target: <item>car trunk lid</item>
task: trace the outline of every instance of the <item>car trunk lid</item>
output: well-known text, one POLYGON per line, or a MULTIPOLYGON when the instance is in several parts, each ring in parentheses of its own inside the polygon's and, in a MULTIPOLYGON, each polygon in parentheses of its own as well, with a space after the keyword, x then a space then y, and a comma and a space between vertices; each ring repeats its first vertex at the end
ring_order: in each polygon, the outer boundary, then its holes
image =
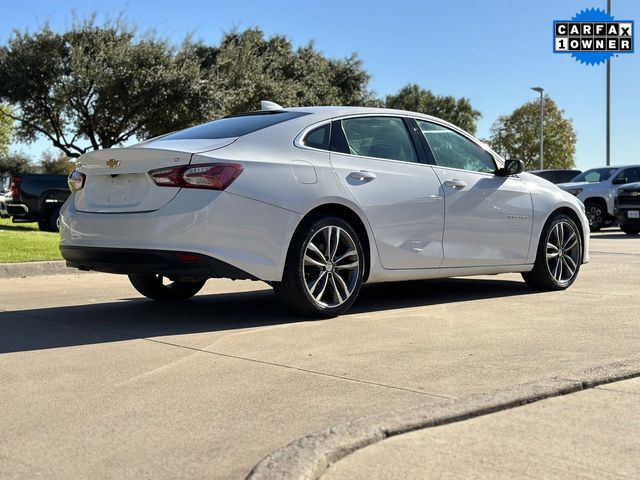
POLYGON ((156 140, 125 148, 97 150, 83 155, 78 161, 78 170, 86 175, 84 188, 75 192, 75 208, 80 211, 98 213, 121 213, 142 212, 158 210, 171 201, 180 189, 167 187, 159 187, 153 181, 148 172, 155 169, 185 165, 189 164, 194 153, 221 148, 233 142, 235 138, 197 141, 168 141, 156 140))

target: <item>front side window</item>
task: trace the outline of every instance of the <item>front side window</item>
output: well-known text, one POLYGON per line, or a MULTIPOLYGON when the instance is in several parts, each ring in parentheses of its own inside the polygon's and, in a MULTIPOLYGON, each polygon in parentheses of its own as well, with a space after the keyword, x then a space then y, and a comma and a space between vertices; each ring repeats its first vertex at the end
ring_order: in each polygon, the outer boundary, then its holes
POLYGON ((599 182, 604 181, 610 178, 617 169, 615 168, 597 168, 588 170, 575 177, 571 182, 584 182, 595 183, 599 182))
POLYGON ((394 117, 360 117, 356 118, 344 119, 341 122, 349 153, 356 155, 395 160, 414 162, 418 161, 411 139, 402 119, 394 117))
POLYGON ((635 168, 630 168, 622 170, 615 178, 614 181, 616 180, 620 181, 624 181, 624 183, 632 183, 640 181, 640 173, 639 169, 635 168))
POLYGON ((441 166, 484 173, 495 173, 496 166, 492 156, 486 151, 478 145, 456 132, 440 125, 421 120, 416 121, 429 146, 436 160, 436 164, 441 166))

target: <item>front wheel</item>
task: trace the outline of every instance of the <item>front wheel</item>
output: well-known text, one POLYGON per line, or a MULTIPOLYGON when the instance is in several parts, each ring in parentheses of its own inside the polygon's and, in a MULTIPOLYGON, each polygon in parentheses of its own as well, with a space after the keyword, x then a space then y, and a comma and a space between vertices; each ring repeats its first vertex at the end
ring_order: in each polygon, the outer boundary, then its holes
POLYGON ((42 231, 53 232, 59 232, 59 219, 61 208, 61 206, 57 206, 49 211, 44 219, 38 222, 39 229, 42 231))
POLYGON ((130 282, 137 291, 148 298, 161 301, 183 301, 197 294, 205 284, 205 280, 194 282, 172 281, 166 277, 158 274, 135 273, 128 275, 130 282))
POLYGON ((602 201, 592 200, 588 200, 585 204, 586 215, 589 221, 590 229, 591 232, 596 232, 601 230, 605 226, 607 214, 606 205, 602 201))
POLYGON ((528 285, 537 290, 562 290, 568 288, 575 280, 578 274, 582 260, 582 240, 577 225, 569 216, 562 214, 555 214, 547 223, 543 229, 538 246, 534 268, 529 272, 522 273, 523 278, 528 285))
POLYGON ((640 226, 633 226, 623 225, 620 227, 623 232, 629 235, 638 235, 640 232, 640 226))
POLYGON ((347 222, 337 217, 324 217, 308 223, 297 233, 290 246, 281 282, 274 283, 274 291, 279 300, 286 306, 295 312, 308 316, 321 317, 330 317, 338 315, 348 310, 356 299, 362 284, 365 260, 361 243, 357 233, 347 222))

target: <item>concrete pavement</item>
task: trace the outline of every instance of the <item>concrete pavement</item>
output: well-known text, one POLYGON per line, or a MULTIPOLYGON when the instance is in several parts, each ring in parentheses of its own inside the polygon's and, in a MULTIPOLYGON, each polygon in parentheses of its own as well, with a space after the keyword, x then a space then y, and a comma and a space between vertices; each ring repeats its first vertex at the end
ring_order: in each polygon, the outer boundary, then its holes
POLYGON ((434 408, 470 395, 513 386, 637 356, 640 334, 637 300, 640 240, 613 232, 594 235, 592 263, 584 267, 576 284, 568 292, 532 293, 516 275, 369 286, 349 314, 335 319, 311 321, 291 316, 279 306, 269 288, 260 283, 211 280, 199 296, 181 305, 156 304, 139 297, 124 277, 100 274, 0 279, 0 431, 0 478, 31 478, 39 474, 49 478, 243 478, 262 457, 303 435, 362 416, 432 404, 434 408))
POLYGON ((602 479, 639 478, 640 467, 640 378, 600 386, 588 390, 452 424, 421 430, 390 438, 360 450, 340 460, 329 468, 322 480, 489 478, 495 479, 532 478, 560 479, 577 478, 598 480, 602 479))

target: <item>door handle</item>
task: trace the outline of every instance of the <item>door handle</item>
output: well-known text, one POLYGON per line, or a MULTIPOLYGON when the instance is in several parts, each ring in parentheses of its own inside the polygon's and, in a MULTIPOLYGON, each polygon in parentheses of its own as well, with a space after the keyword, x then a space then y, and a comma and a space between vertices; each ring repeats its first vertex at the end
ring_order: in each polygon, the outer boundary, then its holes
POLYGON ((360 171, 358 172, 352 172, 349 174, 350 178, 360 181, 368 182, 369 181, 373 180, 377 177, 374 173, 366 171, 360 171))
POLYGON ((451 179, 453 180, 448 180, 444 182, 444 185, 452 188, 457 190, 465 188, 467 185, 467 183, 461 180, 457 179, 451 179))

